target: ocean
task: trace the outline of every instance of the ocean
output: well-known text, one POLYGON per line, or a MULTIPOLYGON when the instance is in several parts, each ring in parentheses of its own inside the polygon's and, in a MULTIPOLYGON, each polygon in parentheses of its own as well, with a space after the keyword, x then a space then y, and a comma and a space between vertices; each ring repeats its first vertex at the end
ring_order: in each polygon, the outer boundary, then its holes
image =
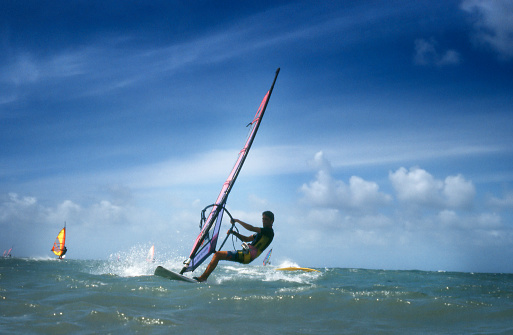
POLYGON ((374 270, 338 268, 317 268, 321 272, 276 271, 277 266, 245 265, 222 262, 206 283, 192 283, 173 281, 152 275, 158 264, 175 271, 180 271, 181 264, 178 260, 150 263, 143 258, 139 260, 86 260, 26 259, 22 258, 0 259, 0 334, 287 334, 513 334, 513 274, 501 274, 374 270))

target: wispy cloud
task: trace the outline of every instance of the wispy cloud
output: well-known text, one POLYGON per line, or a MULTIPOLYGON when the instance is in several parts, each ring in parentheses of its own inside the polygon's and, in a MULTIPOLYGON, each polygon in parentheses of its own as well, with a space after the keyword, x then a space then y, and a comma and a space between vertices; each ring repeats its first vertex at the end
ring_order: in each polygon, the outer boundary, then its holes
POLYGON ((513 192, 508 192, 502 197, 498 197, 492 196, 489 200, 490 205, 497 208, 513 210, 513 192))
POLYGON ((439 50, 438 43, 433 39, 428 40, 424 39, 416 39, 415 42, 415 49, 414 62, 419 65, 423 65, 425 66, 430 65, 441 66, 452 65, 456 65, 460 63, 460 54, 456 51, 451 49, 442 51, 439 50))
POLYGON ((79 75, 85 73, 85 61, 87 57, 81 52, 70 53, 66 52, 54 54, 47 57, 39 58, 28 52, 22 52, 12 58, 10 62, 4 64, 1 70, 2 76, 2 81, 9 81, 17 86, 25 84, 35 83, 39 81, 46 81, 52 78, 61 78, 79 75))
POLYGON ((477 42, 481 44, 487 45, 497 52, 500 58, 506 60, 511 60, 513 57, 513 2, 509 0, 464 0, 461 4, 461 9, 472 15, 474 27, 474 37, 477 42))

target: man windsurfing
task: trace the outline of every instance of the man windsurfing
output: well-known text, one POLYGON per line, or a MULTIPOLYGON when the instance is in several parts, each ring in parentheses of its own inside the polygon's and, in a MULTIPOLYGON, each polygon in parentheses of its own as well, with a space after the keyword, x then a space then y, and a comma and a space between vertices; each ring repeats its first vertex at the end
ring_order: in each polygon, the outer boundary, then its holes
POLYGON ((220 260, 225 260, 242 263, 243 264, 248 264, 258 257, 272 242, 274 235, 273 227, 274 219, 274 214, 270 211, 266 211, 262 213, 262 223, 263 227, 255 227, 238 219, 233 219, 231 223, 238 223, 247 230, 256 233, 250 236, 245 236, 233 231, 232 229, 227 232, 232 234, 244 242, 252 242, 242 250, 232 251, 216 251, 204 273, 198 277, 194 277, 194 279, 200 282, 206 281, 209 276, 217 266, 220 260))

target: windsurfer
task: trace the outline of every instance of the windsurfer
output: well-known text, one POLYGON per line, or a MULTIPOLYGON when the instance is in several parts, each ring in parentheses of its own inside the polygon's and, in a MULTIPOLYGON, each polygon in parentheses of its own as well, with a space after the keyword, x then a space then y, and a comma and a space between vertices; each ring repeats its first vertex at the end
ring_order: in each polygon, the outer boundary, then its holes
POLYGON ((255 259, 269 246, 273 239, 274 235, 273 227, 274 219, 274 214, 269 211, 262 212, 262 221, 263 227, 255 227, 238 219, 233 219, 231 223, 239 223, 244 228, 249 231, 255 232, 256 233, 250 236, 245 236, 231 230, 227 232, 232 234, 244 242, 252 242, 249 245, 243 244, 244 248, 243 250, 233 251, 216 251, 209 264, 203 274, 198 277, 193 278, 200 282, 206 281, 209 276, 217 266, 220 260, 225 260, 237 262, 244 264, 248 264, 255 259))
POLYGON ((62 252, 60 256, 59 255, 59 259, 63 259, 63 258, 67 251, 67 247, 65 245, 62 250, 62 252))

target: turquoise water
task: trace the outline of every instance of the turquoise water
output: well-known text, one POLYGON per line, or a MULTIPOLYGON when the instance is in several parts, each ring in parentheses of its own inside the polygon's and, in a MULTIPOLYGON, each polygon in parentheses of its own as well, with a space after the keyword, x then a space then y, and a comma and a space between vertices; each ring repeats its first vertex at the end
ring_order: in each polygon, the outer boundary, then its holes
POLYGON ((249 266, 227 263, 220 265, 206 283, 196 284, 172 281, 152 275, 156 265, 162 265, 173 270, 180 270, 180 261, 150 263, 143 260, 118 261, 33 259, 0 259, 0 334, 179 334, 399 334, 513 334, 513 275, 410 271, 392 271, 336 268, 323 268, 314 273, 275 271, 276 267, 249 266))

